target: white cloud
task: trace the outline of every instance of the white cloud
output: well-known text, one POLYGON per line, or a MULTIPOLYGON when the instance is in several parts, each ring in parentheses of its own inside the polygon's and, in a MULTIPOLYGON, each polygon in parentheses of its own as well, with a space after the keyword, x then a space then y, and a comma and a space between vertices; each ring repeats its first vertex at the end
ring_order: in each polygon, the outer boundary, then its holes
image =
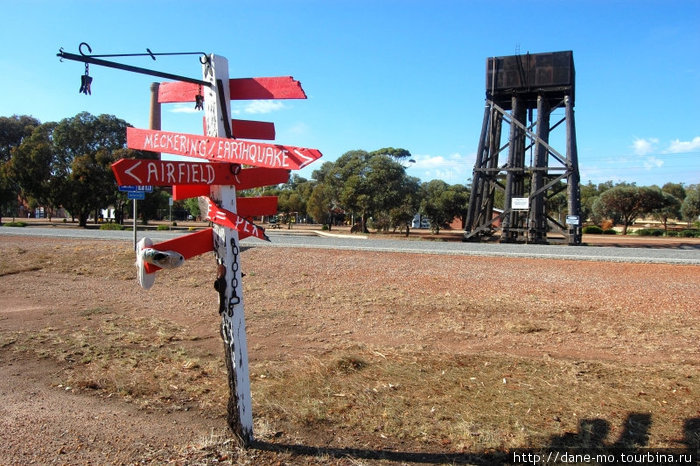
POLYGON ((414 163, 409 165, 407 170, 411 175, 416 176, 424 182, 434 179, 440 179, 450 184, 465 184, 471 176, 475 158, 474 154, 467 155, 463 155, 459 153, 454 153, 447 156, 437 155, 413 155, 414 163))
POLYGON ((700 136, 696 136, 690 141, 681 141, 678 139, 672 140, 668 148, 665 152, 668 153, 687 153, 696 151, 700 150, 700 136))
MULTIPOLYGON (((231 115, 252 114, 266 114, 286 108, 285 104, 283 102, 270 100, 255 100, 245 103, 232 103, 231 111, 231 115)), ((179 103, 169 107, 169 111, 173 113, 194 113, 203 112, 200 110, 196 110, 193 103, 179 103)))
POLYGON ((655 148, 659 141, 657 138, 650 138, 644 139, 640 138, 636 138, 634 141, 632 146, 633 150, 636 155, 644 156, 654 152, 655 148))
POLYGON ((661 167, 664 163, 664 161, 659 159, 658 158, 653 156, 649 156, 644 159, 643 164, 644 168, 648 170, 661 167))
POLYGON ((285 104, 279 101, 269 100, 254 100, 246 105, 243 109, 244 113, 253 114, 263 114, 270 113, 285 108, 285 104))
POLYGON ((189 104, 179 103, 171 107, 170 111, 173 113, 196 113, 201 112, 201 110, 197 110, 195 109, 193 104, 189 104))

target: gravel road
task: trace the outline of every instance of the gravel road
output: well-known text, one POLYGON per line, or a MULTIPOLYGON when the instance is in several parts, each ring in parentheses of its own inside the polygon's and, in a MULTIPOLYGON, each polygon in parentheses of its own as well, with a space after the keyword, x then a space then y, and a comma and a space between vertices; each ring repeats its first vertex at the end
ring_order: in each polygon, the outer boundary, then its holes
MULTIPOLYGON (((325 234, 321 235, 306 231, 267 231, 271 241, 267 243, 251 238, 243 240, 242 245, 253 247, 312 248, 452 255, 499 257, 516 257, 597 261, 700 265, 700 243, 689 247, 665 248, 643 247, 612 247, 479 243, 464 243, 452 241, 412 241, 388 239, 365 239, 359 236, 325 234)), ((3 227, 0 231, 0 235, 42 236, 129 241, 133 240, 133 232, 129 230, 120 231, 90 230, 70 228, 50 227, 15 228, 3 227)), ((138 231, 138 237, 148 236, 157 243, 184 234, 183 232, 163 231, 154 231, 146 232, 138 231)))

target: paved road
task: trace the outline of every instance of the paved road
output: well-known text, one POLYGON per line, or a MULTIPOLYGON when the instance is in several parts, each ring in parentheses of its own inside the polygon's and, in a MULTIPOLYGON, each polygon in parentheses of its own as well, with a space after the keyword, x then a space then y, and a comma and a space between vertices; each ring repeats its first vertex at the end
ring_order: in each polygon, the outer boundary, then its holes
MULTIPOLYGON (((268 231, 271 242, 265 242, 249 237, 241 242, 244 246, 253 247, 316 248, 434 254, 451 255, 518 257, 581 260, 700 265, 700 248, 679 249, 675 248, 632 248, 550 245, 497 244, 376 239, 360 239, 356 237, 349 238, 342 235, 334 236, 320 236, 313 234, 268 231)), ((133 231, 110 231, 55 227, 32 227, 22 228, 0 227, 0 235, 48 236, 55 237, 133 241, 133 231)), ((183 232, 158 231, 139 232, 139 237, 149 236, 155 243, 184 234, 183 232)))

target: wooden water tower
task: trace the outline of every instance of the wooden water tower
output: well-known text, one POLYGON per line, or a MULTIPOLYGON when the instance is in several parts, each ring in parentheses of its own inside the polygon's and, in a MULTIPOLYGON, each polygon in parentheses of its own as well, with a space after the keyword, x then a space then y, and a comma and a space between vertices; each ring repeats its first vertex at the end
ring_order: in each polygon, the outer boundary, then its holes
POLYGON ((464 241, 476 241, 493 237, 500 229, 500 242, 548 243, 547 232, 560 232, 572 246, 581 243, 580 197, 576 136, 574 118, 575 76, 572 51, 487 58, 486 68, 486 104, 473 174, 473 179, 464 235, 464 241), (547 214, 562 192, 566 192, 566 219, 547 214), (563 140, 564 150, 557 150, 549 143, 556 129, 563 125, 565 133, 563 140), (507 141, 502 145, 501 140, 505 132, 507 141))

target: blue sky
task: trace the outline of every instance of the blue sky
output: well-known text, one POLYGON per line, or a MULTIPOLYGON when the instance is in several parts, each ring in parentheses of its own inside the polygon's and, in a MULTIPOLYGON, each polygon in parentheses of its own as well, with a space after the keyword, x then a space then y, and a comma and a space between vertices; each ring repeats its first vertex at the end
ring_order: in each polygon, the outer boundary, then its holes
MULTIPOLYGON (((309 99, 233 103, 235 117, 275 122, 278 143, 320 149, 325 156, 299 173, 307 178, 325 160, 332 161, 351 149, 373 150, 388 146, 408 148, 416 162, 407 171, 423 181, 439 178, 451 184, 466 183, 471 176, 483 116, 486 58, 493 56, 573 50, 576 72, 576 123, 580 171, 582 182, 626 181, 644 185, 669 183, 700 184, 700 0, 481 1, 433 0, 268 0, 221 2, 117 0, 77 1, 1 0, 3 16, 0 61, 0 115, 30 114, 42 121, 58 121, 83 111, 113 114, 139 128, 148 128, 150 83, 158 78, 92 66, 92 96, 78 94, 84 64, 56 58, 59 48, 75 54, 81 41, 89 43, 95 54, 197 51, 219 54, 229 59, 230 77, 291 76, 301 81, 309 99)), ((155 63, 150 58, 122 59, 125 63, 198 78, 202 75, 197 57, 159 57, 155 63)), ((191 105, 166 105, 163 109, 163 130, 201 134, 201 113, 191 113, 191 105)))

